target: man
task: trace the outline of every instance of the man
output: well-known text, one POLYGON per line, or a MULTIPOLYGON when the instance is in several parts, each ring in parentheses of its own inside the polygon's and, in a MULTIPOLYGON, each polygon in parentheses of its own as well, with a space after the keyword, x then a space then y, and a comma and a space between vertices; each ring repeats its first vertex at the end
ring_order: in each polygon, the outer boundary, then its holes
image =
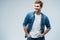
POLYGON ((33 12, 29 12, 26 16, 23 23, 23 28, 25 33, 25 37, 27 37, 27 40, 45 40, 45 37, 44 37, 50 30, 51 29, 50 24, 48 17, 41 12, 41 10, 43 6, 43 2, 40 0, 36 0, 34 6, 35 11, 33 12), (46 30, 44 30, 45 28, 46 26, 46 30))

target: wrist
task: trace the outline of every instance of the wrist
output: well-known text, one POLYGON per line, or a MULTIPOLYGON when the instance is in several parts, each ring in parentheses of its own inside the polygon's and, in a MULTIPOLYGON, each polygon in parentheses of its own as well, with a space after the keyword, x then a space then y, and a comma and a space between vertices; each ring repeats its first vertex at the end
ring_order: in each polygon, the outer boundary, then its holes
POLYGON ((45 33, 42 34, 45 35, 45 33))
POLYGON ((26 35, 28 35, 27 31, 25 34, 26 35))

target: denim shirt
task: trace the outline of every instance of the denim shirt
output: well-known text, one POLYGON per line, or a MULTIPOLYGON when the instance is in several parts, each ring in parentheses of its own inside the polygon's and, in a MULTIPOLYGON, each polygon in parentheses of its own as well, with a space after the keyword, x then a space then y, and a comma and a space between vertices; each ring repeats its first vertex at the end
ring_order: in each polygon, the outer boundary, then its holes
MULTIPOLYGON (((28 34, 31 30, 34 22, 35 16, 35 12, 29 12, 26 16, 23 23, 23 26, 28 26, 27 29, 28 34)), ((41 15, 41 22, 40 26, 41 28, 40 29, 42 34, 44 32, 45 26, 47 26, 45 27, 51 29, 49 20, 47 16, 42 13, 40 13, 41 15)))

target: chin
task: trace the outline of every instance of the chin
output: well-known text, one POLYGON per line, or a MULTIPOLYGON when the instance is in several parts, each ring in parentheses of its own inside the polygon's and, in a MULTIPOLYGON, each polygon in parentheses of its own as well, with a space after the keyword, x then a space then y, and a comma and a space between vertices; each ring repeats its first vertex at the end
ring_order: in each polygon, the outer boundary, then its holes
POLYGON ((35 12, 38 12, 38 10, 35 10, 35 12))
POLYGON ((38 12, 36 9, 35 12, 38 12))

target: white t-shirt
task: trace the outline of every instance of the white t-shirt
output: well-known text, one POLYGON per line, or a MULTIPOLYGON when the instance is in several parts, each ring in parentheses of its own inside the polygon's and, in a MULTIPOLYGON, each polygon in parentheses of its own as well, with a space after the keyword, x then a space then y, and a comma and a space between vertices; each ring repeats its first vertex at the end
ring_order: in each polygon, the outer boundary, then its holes
POLYGON ((41 33, 40 28, 41 18, 41 14, 39 15, 38 16, 35 12, 35 18, 34 23, 32 27, 32 29, 30 33, 30 34, 32 37, 33 38, 38 38, 37 35, 41 33))

